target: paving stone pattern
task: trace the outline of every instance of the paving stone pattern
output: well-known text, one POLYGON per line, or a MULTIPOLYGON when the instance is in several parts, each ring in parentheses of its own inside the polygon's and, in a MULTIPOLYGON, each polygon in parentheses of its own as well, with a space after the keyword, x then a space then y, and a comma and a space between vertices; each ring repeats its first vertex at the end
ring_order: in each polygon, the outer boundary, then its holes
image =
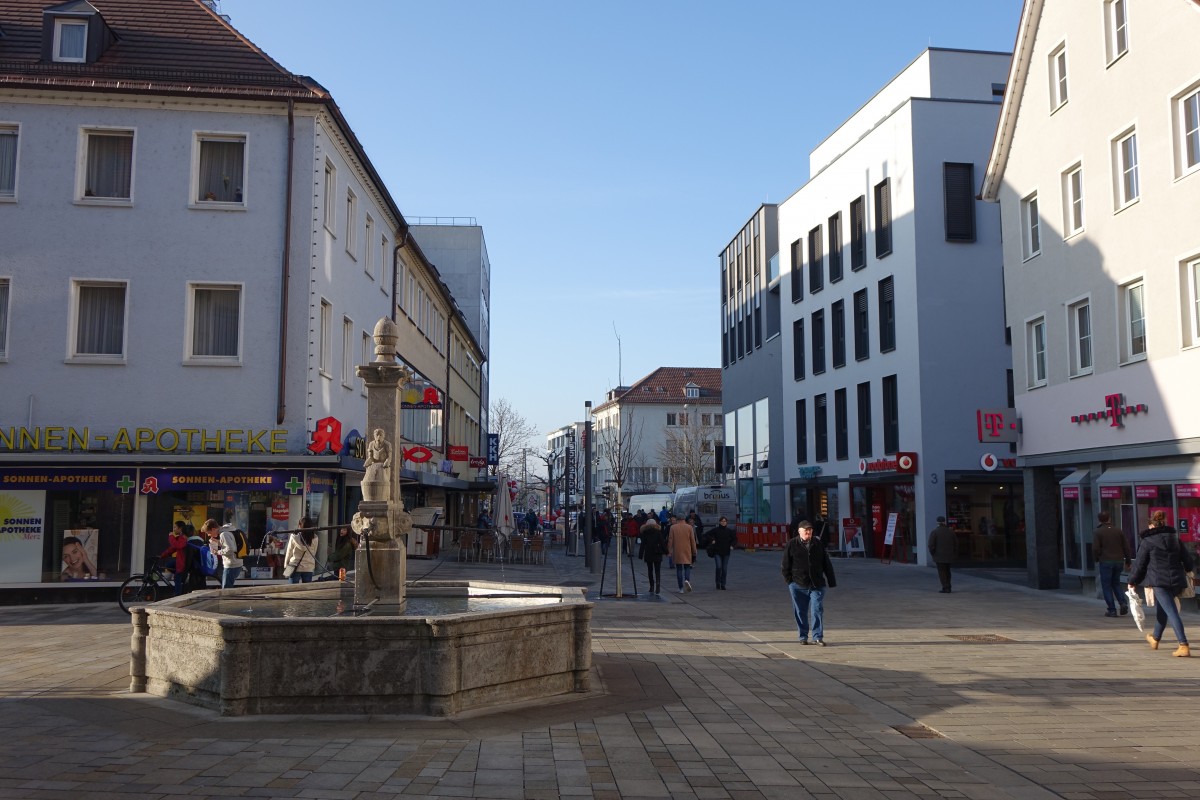
MULTIPOLYGON (((940 595, 934 570, 855 559, 836 562, 840 585, 827 594, 827 647, 800 646, 775 552, 735 553, 726 592, 712 589, 712 561, 701 558, 691 594, 597 599, 594 619, 595 691, 448 720, 415 718, 291 716, 225 719, 206 711, 128 692, 129 619, 113 605, 0 607, 0 798, 322 798, 458 797, 479 798, 997 798, 1090 800, 1200 797, 1200 749, 1196 708, 1200 658, 1173 658, 1170 632, 1157 653, 1149 650, 1129 618, 1104 618, 1102 601, 956 573, 954 594, 940 595)), ((545 566, 421 561, 410 564, 410 577, 499 579, 562 584, 597 580, 559 549, 545 566)), ((1200 617, 1189 605, 1184 620, 1199 639, 1200 617)))

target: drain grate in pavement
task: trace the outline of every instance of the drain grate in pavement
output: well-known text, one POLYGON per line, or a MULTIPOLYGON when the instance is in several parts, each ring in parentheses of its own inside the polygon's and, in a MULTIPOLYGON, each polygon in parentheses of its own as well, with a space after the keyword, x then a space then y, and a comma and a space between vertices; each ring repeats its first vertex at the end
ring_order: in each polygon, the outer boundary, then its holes
POLYGON ((966 635, 948 635, 949 638, 965 642, 976 643, 1015 643, 1015 640, 1002 636, 994 634, 968 634, 966 635))
POLYGON ((785 653, 774 651, 767 651, 760 654, 769 659, 784 659, 790 657, 785 653))
POLYGON ((933 729, 918 723, 919 724, 892 726, 896 731, 911 739, 942 739, 946 738, 943 734, 933 729))

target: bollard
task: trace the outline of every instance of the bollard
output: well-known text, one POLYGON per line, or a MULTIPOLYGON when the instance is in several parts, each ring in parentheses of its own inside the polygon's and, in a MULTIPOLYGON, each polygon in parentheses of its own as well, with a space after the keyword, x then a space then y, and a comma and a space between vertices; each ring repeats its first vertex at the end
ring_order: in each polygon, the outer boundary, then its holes
POLYGON ((593 574, 597 574, 601 573, 602 563, 601 543, 598 541, 591 543, 589 549, 591 561, 590 562, 590 569, 593 574))

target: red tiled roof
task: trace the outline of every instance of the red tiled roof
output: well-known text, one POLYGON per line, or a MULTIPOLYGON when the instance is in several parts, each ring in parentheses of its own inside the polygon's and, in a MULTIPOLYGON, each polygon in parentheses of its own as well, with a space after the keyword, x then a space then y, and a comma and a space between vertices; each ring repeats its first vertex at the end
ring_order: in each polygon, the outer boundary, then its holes
POLYGON ((321 100, 329 94, 312 79, 289 72, 198 0, 93 0, 92 4, 117 39, 93 64, 42 62, 43 11, 61 4, 41 0, 0 0, 0 86, 37 87, 198 95, 212 94, 321 100))
POLYGON ((618 389, 615 398, 596 407, 596 412, 615 403, 660 404, 678 405, 683 403, 692 402, 717 405, 721 405, 722 377, 720 368, 694 368, 660 367, 626 389, 618 389), (685 388, 690 384, 695 384, 699 389, 699 398, 687 398, 685 388))

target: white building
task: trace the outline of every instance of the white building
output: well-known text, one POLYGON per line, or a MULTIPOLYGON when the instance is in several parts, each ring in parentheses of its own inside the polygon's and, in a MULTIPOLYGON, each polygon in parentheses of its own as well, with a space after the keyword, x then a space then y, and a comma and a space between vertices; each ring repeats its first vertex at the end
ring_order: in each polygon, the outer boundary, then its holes
MULTIPOLYGON (((408 505, 447 505, 448 492, 467 492, 469 475, 453 479, 443 467, 449 444, 468 444, 480 456, 478 426, 460 426, 469 443, 449 437, 443 419, 452 328, 478 363, 483 355, 445 287, 407 231, 406 222, 331 96, 314 80, 287 72, 202 4, 185 0, 106 0, 102 10, 82 0, 49 7, 37 0, 8 0, 0 5, 0 225, 0 506, 9 516, 36 520, 37 535, 0 542, 0 583, 35 583, 63 578, 62 547, 68 531, 88 531, 94 577, 111 581, 141 570, 144 556, 163 552, 172 521, 187 513, 195 524, 230 513, 256 544, 272 526, 294 527, 306 513, 322 525, 346 520, 358 497, 366 393, 353 368, 372 359, 371 331, 382 316, 401 322, 400 356, 423 378, 415 409, 405 412, 405 448, 418 447, 402 472, 408 505)), ((479 418, 478 390, 459 399, 479 418)))
POLYGON ((1017 454, 1024 471, 1031 547, 1030 573, 1040 587, 1057 586, 1060 568, 1073 575, 1092 571, 1091 534, 1099 511, 1108 511, 1132 540, 1154 510, 1164 509, 1186 540, 1200 528, 1200 418, 1195 413, 1200 361, 1200 116, 1200 68, 1195 45, 1200 39, 1200 4, 1187 0, 1135 4, 1119 0, 1087 4, 1047 0, 1026 0, 999 125, 983 185, 983 198, 999 202, 1004 222, 1005 297, 1014 346, 1015 406, 1023 431, 1017 454))
POLYGON ((810 156, 810 180, 777 208, 781 280, 784 444, 791 515, 838 524, 849 518, 864 528, 867 555, 882 555, 890 519, 895 521, 892 557, 927 562, 926 536, 943 514, 959 532, 961 558, 1021 560, 1019 472, 986 469, 1011 455, 977 440, 976 411, 1008 407, 1010 359, 1003 314, 999 217, 994 208, 977 203, 974 196, 993 134, 1009 60, 1008 54, 934 49, 925 51, 818 146, 810 156))

